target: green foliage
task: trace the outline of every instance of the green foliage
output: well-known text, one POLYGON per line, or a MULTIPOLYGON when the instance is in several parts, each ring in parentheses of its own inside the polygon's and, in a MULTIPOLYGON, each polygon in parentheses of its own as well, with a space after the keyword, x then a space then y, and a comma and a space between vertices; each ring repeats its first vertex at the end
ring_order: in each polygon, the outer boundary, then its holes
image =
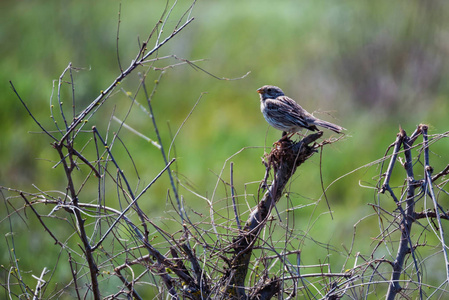
MULTIPOLYGON (((235 163, 234 180, 240 200, 256 205, 258 184, 265 174, 260 159, 280 136, 279 132, 267 126, 260 112, 256 89, 265 84, 276 84, 309 111, 317 110, 319 117, 341 125, 348 129, 346 137, 324 150, 321 161, 318 154, 305 165, 291 184, 288 206, 280 208, 281 216, 286 217, 285 208, 321 199, 317 206, 295 211, 296 218, 308 217, 294 224, 321 242, 338 245, 350 242, 354 223, 370 211, 369 203, 375 202, 375 190, 359 186, 375 187, 379 170, 372 166, 347 175, 328 189, 326 193, 333 215, 331 219, 321 188, 320 167, 325 187, 341 176, 382 157, 387 146, 393 141, 399 125, 411 133, 419 123, 430 123, 431 132, 447 132, 448 89, 447 39, 446 35, 448 4, 444 2, 339 1, 281 2, 254 1, 199 1, 194 10, 195 21, 157 56, 172 54, 189 60, 208 59, 196 64, 218 77, 237 78, 251 71, 249 76, 237 81, 218 80, 187 65, 167 69, 158 86, 153 107, 161 132, 165 149, 201 95, 198 105, 181 129, 172 148, 171 157, 177 157, 176 172, 183 184, 201 195, 210 196, 218 185, 216 200, 228 197, 217 176, 223 170, 223 178, 229 182, 229 157, 235 163)), ((38 133, 39 129, 25 111, 9 87, 8 80, 12 81, 34 116, 46 126, 54 122, 49 118, 53 79, 57 79, 70 62, 81 70, 73 74, 79 108, 89 103, 120 74, 117 58, 116 37, 119 2, 103 1, 73 1, 65 2, 51 1, 25 2, 9 1, 1 4, 0 38, 2 42, 0 66, 0 129, 2 140, 0 144, 0 185, 34 192, 31 183, 43 190, 64 188, 64 175, 60 167, 53 168, 58 160, 48 138, 38 133)), ((165 1, 135 1, 122 3, 119 48, 121 67, 126 68, 138 52, 138 39, 148 35, 165 5, 165 1)), ((123 141, 133 155, 141 180, 139 187, 145 186, 163 167, 159 149, 122 128, 123 141)), ((48 265, 44 253, 57 254, 50 240, 22 240, 18 234, 16 248, 30 250, 28 259, 21 253, 22 260, 34 273, 48 265), (33 255, 39 255, 38 266, 33 255)), ((125 93, 118 92, 89 123, 86 128, 96 125, 104 134, 113 111, 123 120, 131 104, 125 93)), ((155 216, 173 208, 166 198, 168 179, 163 178, 141 205, 155 216)), ((129 125, 152 139, 156 139, 150 118, 134 105, 127 121, 129 125)), ((317 264, 327 248, 304 242, 304 259, 317 264)), ((208 215, 205 201, 188 194, 185 201, 189 207, 208 215)), ((125 92, 136 93, 138 75, 133 75, 121 85, 125 92)), ((127 163, 125 172, 132 174, 134 167, 124 147, 116 159, 127 163)), ((377 224, 374 219, 370 225, 360 226, 371 236, 376 236, 377 224)), ((438 155, 446 155, 448 145, 437 145, 435 159, 440 162, 438 155)), ((66 109, 70 110, 71 87, 67 85, 61 95, 68 100, 66 109)), ((181 62, 171 58, 155 63, 159 68, 181 62)), ((181 1, 173 14, 180 14, 191 2, 181 1)), ((6 244, 0 243, 2 261, 6 259, 6 244)), ((151 73, 148 82, 157 80, 158 74, 151 73)), ((118 124, 112 121, 111 133, 118 129, 118 124)), ((337 260, 342 267, 345 253, 337 260)), ((78 174, 80 183, 87 174, 78 174)), ((30 218, 31 226, 38 223, 30 218)), ((89 136, 79 142, 88 142, 89 136)))

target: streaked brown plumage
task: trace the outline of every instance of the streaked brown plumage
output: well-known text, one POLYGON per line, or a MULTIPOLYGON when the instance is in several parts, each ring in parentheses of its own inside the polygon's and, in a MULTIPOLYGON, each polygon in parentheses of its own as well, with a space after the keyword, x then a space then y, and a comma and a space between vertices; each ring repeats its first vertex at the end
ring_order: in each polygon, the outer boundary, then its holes
POLYGON ((261 112, 268 123, 275 128, 287 133, 294 133, 299 131, 304 128, 314 131, 318 131, 317 125, 318 126, 331 130, 337 133, 341 133, 345 128, 326 121, 320 120, 309 113, 292 99, 286 96, 280 88, 275 86, 266 85, 256 90, 260 94, 261 108, 261 112))

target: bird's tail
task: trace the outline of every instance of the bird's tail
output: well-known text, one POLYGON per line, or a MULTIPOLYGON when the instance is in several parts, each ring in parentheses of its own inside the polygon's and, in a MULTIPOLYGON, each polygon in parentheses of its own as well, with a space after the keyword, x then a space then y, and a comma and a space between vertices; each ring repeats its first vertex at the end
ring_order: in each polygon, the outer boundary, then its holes
POLYGON ((337 133, 341 133, 343 130, 347 130, 346 129, 338 125, 325 121, 319 119, 315 119, 317 120, 314 120, 314 125, 322 127, 333 131, 337 133))

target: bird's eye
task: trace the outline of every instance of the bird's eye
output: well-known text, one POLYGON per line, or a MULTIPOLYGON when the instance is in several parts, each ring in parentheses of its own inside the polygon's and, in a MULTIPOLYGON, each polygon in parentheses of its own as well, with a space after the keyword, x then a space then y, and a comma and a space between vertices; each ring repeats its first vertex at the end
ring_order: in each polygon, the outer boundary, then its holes
POLYGON ((272 91, 272 88, 268 88, 267 91, 269 93, 273 92, 272 91))

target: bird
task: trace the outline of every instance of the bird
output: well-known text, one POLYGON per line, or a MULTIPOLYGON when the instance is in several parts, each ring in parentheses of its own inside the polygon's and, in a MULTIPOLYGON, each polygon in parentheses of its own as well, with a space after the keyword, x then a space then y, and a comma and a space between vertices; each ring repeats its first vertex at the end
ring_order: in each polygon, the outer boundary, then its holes
POLYGON ((337 133, 342 133, 342 131, 346 129, 338 125, 319 119, 315 117, 304 109, 294 100, 285 95, 281 88, 270 85, 266 85, 256 90, 260 95, 260 105, 261 111, 266 121, 273 127, 279 130, 283 131, 283 137, 290 133, 291 135, 304 129, 307 129, 313 131, 318 131, 317 126, 331 130, 337 133))

